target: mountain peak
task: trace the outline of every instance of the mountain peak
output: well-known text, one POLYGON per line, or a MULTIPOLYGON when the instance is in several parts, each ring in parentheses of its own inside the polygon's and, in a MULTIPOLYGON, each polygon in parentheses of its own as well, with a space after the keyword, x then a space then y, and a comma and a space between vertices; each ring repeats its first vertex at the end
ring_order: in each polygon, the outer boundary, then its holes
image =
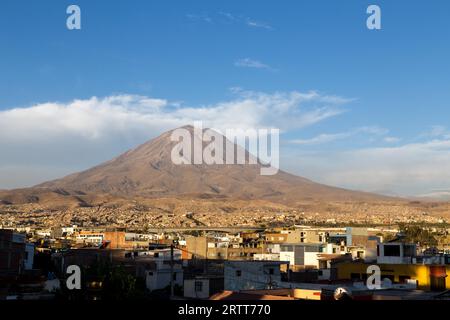
MULTIPOLYGON (((174 130, 165 133, 109 161, 82 172, 76 173, 63 178, 38 185, 39 188, 46 188, 68 190, 89 193, 102 193, 130 197, 134 196, 151 197, 185 196, 248 199, 262 199, 280 202, 296 202, 305 199, 316 199, 341 200, 378 198, 378 196, 371 194, 350 191, 318 184, 304 178, 295 176, 282 171, 272 176, 261 176, 260 171, 260 165, 243 164, 239 165, 229 164, 224 165, 188 164, 177 165, 172 162, 171 156, 172 148, 177 142, 171 141, 170 137, 174 130)), ((189 125, 181 127, 193 133, 194 127, 189 125)))

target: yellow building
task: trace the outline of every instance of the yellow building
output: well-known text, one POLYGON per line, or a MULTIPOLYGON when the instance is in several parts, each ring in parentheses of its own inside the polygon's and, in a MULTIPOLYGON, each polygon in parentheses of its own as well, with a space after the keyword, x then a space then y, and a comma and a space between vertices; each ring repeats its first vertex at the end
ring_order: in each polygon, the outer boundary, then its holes
MULTIPOLYGON (((380 267, 381 273, 381 280, 388 278, 395 283, 406 283, 407 280, 412 280, 417 282, 417 288, 423 290, 441 290, 450 289, 450 265, 434 265, 412 264, 376 264, 380 267)), ((367 272, 367 268, 372 264, 360 262, 341 262, 332 267, 336 269, 336 280, 361 280, 365 281, 368 277, 367 272)))

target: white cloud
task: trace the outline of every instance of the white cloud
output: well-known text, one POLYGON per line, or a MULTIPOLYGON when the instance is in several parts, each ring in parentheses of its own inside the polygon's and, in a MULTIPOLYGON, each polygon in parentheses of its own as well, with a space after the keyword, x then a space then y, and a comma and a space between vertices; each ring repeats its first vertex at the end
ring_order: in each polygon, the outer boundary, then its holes
POLYGON ((228 21, 233 22, 237 21, 241 18, 239 17, 234 15, 234 14, 227 12, 219 12, 219 16, 220 15, 228 20, 228 21))
POLYGON ((431 131, 430 129, 429 135, 435 137, 442 136, 448 134, 448 130, 445 126, 439 125, 434 125, 436 126, 432 126, 431 131))
POLYGON ((321 134, 309 139, 296 139, 289 141, 292 143, 300 145, 314 145, 327 143, 347 138, 352 134, 347 132, 348 133, 327 134, 321 134))
POLYGON ((212 23, 213 21, 213 20, 209 15, 205 14, 194 14, 188 13, 187 15, 186 13, 186 18, 187 18, 192 21, 200 21, 208 23, 212 23))
POLYGON ((19 187, 13 181, 12 176, 20 176, 20 186, 26 185, 23 172, 36 171, 40 174, 30 175, 29 184, 35 184, 38 176, 45 181, 41 168, 54 166, 58 173, 68 173, 89 167, 114 156, 165 131, 201 120, 206 126, 224 130, 228 128, 278 128, 285 130, 306 127, 340 114, 344 111, 341 106, 350 100, 341 97, 324 95, 316 92, 278 92, 270 94, 259 92, 236 90, 234 100, 197 107, 191 107, 161 99, 135 95, 119 95, 102 98, 94 97, 83 100, 76 100, 65 103, 53 102, 38 104, 24 108, 18 108, 0 111, 0 149, 2 153, 0 160, 0 188, 19 187))
MULTIPOLYGON (((135 95, 120 95, 101 98, 96 97, 64 103, 58 102, 41 103, 27 107, 0 111, 0 188, 7 188, 31 185, 90 167, 115 156, 165 131, 201 120, 205 127, 213 127, 224 131, 228 128, 279 128, 286 133, 314 125, 342 114, 345 110, 343 106, 353 100, 342 97, 322 94, 314 91, 304 92, 297 91, 268 93, 249 91, 233 88, 234 99, 214 104, 194 107, 161 99, 135 95)), ((450 190, 450 139, 446 128, 435 129, 427 137, 427 141, 400 144, 400 139, 389 135, 389 130, 376 126, 362 126, 344 132, 325 133, 297 143, 302 145, 326 143, 342 139, 351 139, 359 135, 378 138, 380 142, 386 143, 386 147, 368 148, 340 151, 324 148, 312 151, 288 144, 281 150, 282 168, 323 183, 355 189, 411 195, 426 194, 434 190, 450 190)))
POLYGON ((273 29, 269 24, 262 22, 249 19, 247 19, 247 22, 246 22, 248 26, 256 28, 261 28, 269 30, 273 30, 273 29))
POLYGON ((368 148, 337 152, 324 150, 314 152, 298 151, 294 153, 288 151, 283 163, 292 171, 309 177, 326 184, 335 185, 352 189, 400 194, 405 195, 420 195, 437 189, 450 190, 450 140, 436 139, 419 143, 409 143, 393 147, 368 148))
POLYGON ((69 103, 45 103, 26 108, 17 108, 0 112, 0 135, 4 138, 3 141, 17 141, 44 140, 54 137, 58 137, 62 134, 73 134, 88 139, 98 139, 106 136, 112 131, 124 131, 130 125, 141 128, 149 122, 148 116, 154 114, 160 114, 163 108, 167 105, 167 101, 160 99, 152 99, 144 96, 120 95, 100 99, 95 97, 85 100, 75 100, 69 103))
MULTIPOLYGON (((347 139, 355 136, 364 134, 372 136, 381 136, 386 135, 390 130, 376 126, 365 126, 361 127, 345 132, 338 133, 332 134, 326 134, 328 133, 321 134, 309 139, 294 139, 289 142, 300 145, 314 145, 328 143, 333 142, 339 140, 347 139)), ((386 137, 385 139, 391 139, 390 137, 386 137)))
POLYGON ((237 67, 253 68, 260 69, 275 70, 268 65, 261 62, 257 60, 255 60, 248 58, 245 58, 235 61, 234 65, 237 67))
POLYGON ((186 18, 192 21, 197 21, 209 23, 218 22, 216 23, 232 24, 236 24, 246 26, 252 28, 258 28, 268 30, 273 30, 272 26, 266 22, 261 21, 253 19, 254 18, 247 17, 241 14, 235 14, 233 13, 220 11, 216 14, 209 15, 205 13, 199 14, 194 14, 190 13, 186 14, 186 18))

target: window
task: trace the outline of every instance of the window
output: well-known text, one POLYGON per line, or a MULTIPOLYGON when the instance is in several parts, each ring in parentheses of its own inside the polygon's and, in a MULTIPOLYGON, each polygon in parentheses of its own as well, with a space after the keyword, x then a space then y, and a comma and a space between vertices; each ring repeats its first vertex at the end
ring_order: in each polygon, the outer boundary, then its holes
POLYGON ((177 274, 175 273, 173 273, 173 280, 176 281, 177 279, 177 274))
POLYGON ((269 275, 273 275, 274 273, 274 269, 273 268, 269 268, 269 275))
POLYGON ((350 278, 351 276, 351 280, 355 281, 356 280, 360 280, 361 278, 360 274, 358 273, 351 273, 350 278))
POLYGON ((400 255, 400 245, 385 245, 384 248, 384 256, 390 256, 399 257, 400 255))
POLYGON ((203 282, 199 281, 195 281, 195 292, 199 292, 203 291, 203 282))
POLYGON ((416 252, 415 251, 415 246, 411 245, 405 245, 404 248, 404 256, 409 257, 415 256, 416 252))
POLYGON ((236 277, 241 277, 242 273, 242 271, 240 270, 236 270, 236 277))

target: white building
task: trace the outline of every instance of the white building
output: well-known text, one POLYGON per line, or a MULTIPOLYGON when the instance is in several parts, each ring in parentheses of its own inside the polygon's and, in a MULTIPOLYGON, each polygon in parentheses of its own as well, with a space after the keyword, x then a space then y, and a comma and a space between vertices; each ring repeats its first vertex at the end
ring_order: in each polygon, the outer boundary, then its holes
POLYGON ((171 267, 169 261, 160 260, 156 260, 154 265, 150 268, 146 270, 146 288, 150 291, 152 291, 166 288, 170 285, 172 277, 174 285, 183 286, 183 271, 181 261, 174 262, 173 271, 171 275, 171 267))
POLYGON ((36 232, 35 232, 37 236, 44 237, 51 237, 51 230, 36 230, 36 232))
POLYGON ((77 243, 82 243, 89 244, 98 245, 102 244, 104 236, 102 233, 81 233, 77 235, 76 240, 77 243))
POLYGON ((65 234, 66 236, 70 236, 75 233, 77 229, 77 225, 71 225, 73 226, 66 227, 62 227, 61 230, 62 234, 65 234))
POLYGON ((318 268, 318 258, 319 254, 324 253, 325 244, 316 244, 296 243, 294 244, 281 244, 280 249, 280 261, 289 261, 290 266, 291 265, 308 266, 318 268))
POLYGON ((261 254, 254 254, 253 256, 253 260, 260 261, 279 261, 280 259, 280 254, 278 253, 263 253, 261 254))
POLYGON ((390 242, 386 243, 379 243, 377 247, 377 264, 410 264, 414 261, 411 260, 416 256, 417 249, 415 244, 409 244, 397 242, 390 242))
POLYGON ((128 241, 157 241, 159 238, 159 236, 155 234, 146 234, 136 233, 126 232, 125 235, 125 240, 128 241))
POLYGON ((165 248, 163 249, 159 249, 142 251, 138 251, 137 254, 133 254, 132 258, 136 260, 144 268, 139 268, 138 272, 140 276, 144 276, 146 283, 146 288, 151 291, 163 289, 169 286, 172 278, 174 285, 183 286, 182 251, 178 249, 173 249, 173 273, 171 274, 171 248, 165 248))
POLYGON ((280 244, 268 243, 267 246, 267 251, 268 253, 279 254, 280 252, 280 244))

